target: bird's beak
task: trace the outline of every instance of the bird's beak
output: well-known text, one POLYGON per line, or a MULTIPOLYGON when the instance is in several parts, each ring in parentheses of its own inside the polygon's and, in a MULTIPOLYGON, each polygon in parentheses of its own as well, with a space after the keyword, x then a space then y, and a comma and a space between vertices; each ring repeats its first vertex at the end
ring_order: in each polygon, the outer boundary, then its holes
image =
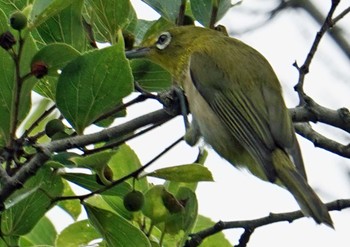
POLYGON ((150 48, 146 47, 142 47, 144 48, 140 48, 128 51, 125 52, 126 58, 131 59, 138 58, 142 58, 147 57, 148 53, 150 52, 150 48))

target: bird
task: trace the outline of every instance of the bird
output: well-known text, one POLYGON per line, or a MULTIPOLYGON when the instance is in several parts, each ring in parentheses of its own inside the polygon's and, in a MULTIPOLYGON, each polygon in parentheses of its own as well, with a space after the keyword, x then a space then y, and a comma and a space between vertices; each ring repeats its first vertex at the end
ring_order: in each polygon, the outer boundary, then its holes
POLYGON ((316 223, 328 225, 333 228, 333 222, 325 204, 321 200, 308 183, 301 151, 296 136, 292 121, 282 95, 281 85, 272 67, 264 56, 250 46, 241 41, 216 30, 194 26, 177 26, 160 33, 154 43, 125 52, 128 59, 139 58, 144 58, 160 65, 171 73, 175 85, 183 90, 187 99, 192 118, 191 125, 185 135, 185 139, 189 145, 195 145, 200 137, 208 144, 222 157, 237 168, 247 168, 252 174, 265 181, 279 185, 285 188, 292 194, 299 205, 304 215, 312 217, 316 223))

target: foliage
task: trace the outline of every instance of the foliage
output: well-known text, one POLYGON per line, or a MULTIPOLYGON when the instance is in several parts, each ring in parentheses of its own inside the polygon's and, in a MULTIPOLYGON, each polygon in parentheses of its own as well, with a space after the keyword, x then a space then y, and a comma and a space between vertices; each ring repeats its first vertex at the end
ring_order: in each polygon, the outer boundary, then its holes
MULTIPOLYGON (((145 1, 162 15, 161 19, 152 22, 138 19, 131 3, 127 0, 96 1, 40 0, 18 1, 6 0, 0 2, 0 58, 2 65, 0 69, 0 159, 1 163, 0 172, 1 179, 0 198, 2 209, 0 223, 1 235, 0 246, 79 246, 94 243, 99 246, 182 246, 196 224, 198 206, 195 192, 196 184, 201 181, 212 181, 211 173, 203 166, 204 158, 192 164, 174 166, 153 171, 139 176, 144 169, 136 154, 124 141, 132 138, 137 129, 152 123, 155 127, 168 119, 153 120, 136 126, 126 124, 126 130, 119 131, 118 126, 110 127, 115 118, 124 118, 126 114, 124 100, 134 92, 134 79, 138 84, 138 90, 143 89, 135 102, 141 101, 148 97, 155 98, 154 94, 142 91, 159 92, 171 87, 171 75, 161 67, 146 60, 135 60, 130 62, 125 58, 124 51, 138 44, 152 41, 160 31, 179 23, 180 7, 185 7, 186 14, 206 25, 210 22, 210 0, 204 5, 197 1, 186 5, 186 1, 145 1), (74 221, 58 234, 46 214, 55 205, 68 213, 74 221), (145 196, 145 205, 140 204, 128 211, 123 204, 124 197, 136 189, 145 196), (153 185, 147 179, 151 176, 165 179, 164 185, 153 185), (85 195, 76 195, 71 187, 72 183, 88 191, 85 195), (93 126, 102 126, 102 131, 88 136, 85 132, 93 126), (88 220, 77 220, 83 209, 87 214, 88 220), (100 43, 110 43, 103 48, 97 48, 100 43), (89 173, 79 173, 83 169, 89 173), (40 102, 34 105, 33 100, 40 102)), ((231 6, 226 3, 220 6, 219 17, 223 15, 231 6)), ((229 246, 223 235, 217 235, 216 239, 224 244, 220 246, 229 246)), ((212 224, 200 216, 201 227, 212 224)), ((169 120, 174 116, 166 115, 169 120)))
MULTIPOLYGON (((243 247, 256 227, 283 220, 291 221, 303 216, 300 211, 287 214, 274 214, 258 220, 215 224, 204 216, 198 214, 196 188, 199 181, 213 181, 210 171, 203 166, 206 156, 205 152, 201 153, 196 161, 185 164, 170 164, 165 168, 144 172, 157 158, 183 139, 178 140, 147 164, 141 164, 137 154, 125 142, 154 128, 180 114, 176 99, 170 90, 171 86, 171 75, 160 66, 143 59, 127 61, 124 51, 140 45, 151 44, 159 33, 175 25, 193 24, 195 20, 203 26, 225 31, 224 27, 215 25, 233 5, 227 0, 147 0, 143 1, 160 14, 159 20, 149 21, 138 19, 130 0, 16 0, 2 0, 0 4, 0 188, 0 247, 25 246, 166 246, 232 246, 219 231, 239 226, 245 230, 239 245, 243 247), (158 100, 170 109, 156 111, 122 124, 115 122, 124 122, 129 106, 149 98, 158 100), (46 213, 53 207, 59 207, 70 215, 74 222, 58 233, 46 213), (150 176, 165 180, 163 184, 154 185, 150 181, 150 176), (88 192, 77 195, 72 184, 88 192), (81 220, 79 216, 84 210, 88 219, 81 220), (137 190, 137 198, 127 198, 137 190)), ((301 105, 292 110, 294 120, 301 122, 320 121, 349 132, 349 113, 347 109, 331 110, 320 106, 305 94, 302 88, 304 78, 322 36, 350 11, 344 12, 332 19, 337 0, 333 0, 331 9, 303 65, 299 67, 295 64, 300 74, 297 90, 301 105)), ((345 157, 350 157, 348 146, 329 141, 313 131, 308 123, 298 123, 295 130, 316 144, 345 157)), ((331 208, 341 209, 350 206, 350 202, 345 200, 327 205, 331 208)))

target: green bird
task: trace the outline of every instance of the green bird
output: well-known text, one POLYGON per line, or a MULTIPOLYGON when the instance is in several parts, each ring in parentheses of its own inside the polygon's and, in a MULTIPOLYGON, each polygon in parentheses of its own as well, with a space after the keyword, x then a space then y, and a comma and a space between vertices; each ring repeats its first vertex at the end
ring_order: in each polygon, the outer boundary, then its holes
POLYGON ((191 145, 195 145, 200 136, 222 157, 236 167, 245 167, 256 176, 262 179, 282 186, 291 192, 306 216, 310 216, 317 222, 333 227, 332 221, 326 206, 322 202, 307 182, 306 174, 300 149, 296 137, 294 128, 283 98, 280 83, 271 66, 265 58, 256 50, 240 41, 215 30, 192 26, 186 26, 173 28, 160 34, 156 42, 149 46, 126 52, 127 58, 146 58, 162 66, 172 74, 174 83, 183 89, 187 99, 192 117, 191 127, 186 134, 186 140, 191 145))

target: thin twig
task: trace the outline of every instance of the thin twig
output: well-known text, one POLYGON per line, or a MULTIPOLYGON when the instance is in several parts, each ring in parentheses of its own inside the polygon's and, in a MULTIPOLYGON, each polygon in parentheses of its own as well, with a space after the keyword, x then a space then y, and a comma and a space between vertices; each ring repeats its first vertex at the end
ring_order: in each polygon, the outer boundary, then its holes
POLYGON ((32 123, 32 125, 26 130, 24 132, 20 138, 20 139, 24 139, 24 138, 28 137, 29 134, 33 131, 35 127, 37 127, 42 120, 43 120, 56 109, 56 105, 54 105, 49 108, 49 109, 42 113, 42 115, 32 123))
POLYGON ((104 192, 114 187, 131 178, 137 178, 142 171, 143 173, 143 171, 166 153, 180 142, 183 141, 183 137, 181 137, 174 142, 166 148, 160 153, 151 160, 141 167, 119 179, 112 182, 104 187, 101 188, 86 194, 77 196, 71 196, 57 197, 53 199, 52 203, 55 203, 59 201, 68 200, 74 200, 79 199, 77 200, 83 201, 88 198, 94 195, 103 193, 104 192))
POLYGON ((90 150, 84 150, 84 155, 90 155, 94 153, 100 152, 105 150, 117 147, 130 140, 137 137, 142 135, 150 131, 155 128, 160 126, 165 123, 162 121, 158 123, 156 123, 154 124, 145 129, 142 130, 129 136, 127 136, 121 139, 111 143, 109 143, 101 147, 90 150))
POLYGON ((210 19, 209 24, 209 28, 211 29, 215 29, 215 24, 217 21, 217 17, 219 5, 219 1, 221 0, 212 0, 212 6, 210 19))
POLYGON ((113 109, 105 113, 99 117, 93 122, 96 123, 109 117, 110 117, 119 112, 134 104, 139 103, 144 101, 149 98, 147 97, 146 96, 141 94, 137 97, 124 104, 122 102, 121 104, 117 106, 113 109))
POLYGON ((339 15, 334 18, 333 18, 332 22, 332 26, 333 26, 344 17, 350 12, 350 7, 347 8, 340 13, 339 15))
POLYGON ((15 52, 12 53, 12 57, 15 64, 15 82, 13 90, 14 94, 14 99, 12 107, 13 112, 12 113, 10 129, 10 133, 11 137, 10 146, 11 148, 14 144, 14 141, 16 137, 16 132, 19 119, 19 113, 20 101, 23 83, 24 81, 22 77, 21 76, 20 63, 24 44, 25 40, 22 36, 20 30, 19 33, 19 38, 18 49, 17 53, 15 52))
POLYGON ((339 0, 333 0, 332 3, 331 7, 323 24, 320 29, 317 33, 312 45, 302 66, 300 68, 295 62, 294 65, 298 70, 299 72, 299 77, 298 82, 295 86, 294 88, 297 93, 298 93, 300 102, 299 101, 299 105, 304 105, 305 103, 305 95, 303 87, 306 74, 310 73, 309 72, 310 65, 315 54, 317 50, 322 38, 327 31, 333 26, 332 17, 336 8, 339 3, 339 0))
POLYGON ((177 23, 175 23, 179 26, 182 26, 184 23, 185 16, 185 12, 186 8, 187 0, 181 0, 181 4, 179 10, 178 18, 177 19, 177 23))

